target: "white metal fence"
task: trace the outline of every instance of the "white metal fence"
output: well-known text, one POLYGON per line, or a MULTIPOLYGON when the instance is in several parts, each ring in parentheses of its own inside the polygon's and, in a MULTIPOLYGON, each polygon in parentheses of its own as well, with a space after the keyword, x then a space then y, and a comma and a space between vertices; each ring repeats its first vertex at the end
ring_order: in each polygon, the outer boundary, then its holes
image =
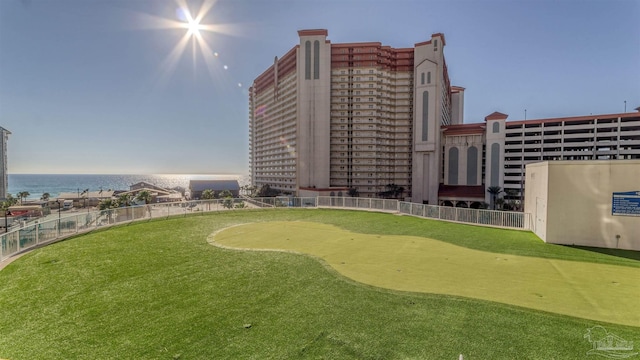
POLYGON ((302 198, 286 197, 276 197, 274 198, 251 198, 193 201, 136 206, 96 211, 82 211, 71 214, 65 211, 65 215, 61 212, 53 213, 46 218, 39 221, 0 235, 0 261, 31 248, 56 240, 102 227, 144 219, 163 218, 210 212, 257 208, 274 208, 293 207, 298 208, 313 207, 344 208, 399 213, 428 218, 472 224, 530 230, 530 216, 524 213, 445 207, 402 202, 396 200, 349 197, 306 197, 302 198))
POLYGON ((318 197, 318 207, 331 207, 359 209, 394 212, 427 218, 488 226, 520 229, 525 230, 531 230, 529 213, 488 210, 438 206, 383 199, 356 198, 318 197))

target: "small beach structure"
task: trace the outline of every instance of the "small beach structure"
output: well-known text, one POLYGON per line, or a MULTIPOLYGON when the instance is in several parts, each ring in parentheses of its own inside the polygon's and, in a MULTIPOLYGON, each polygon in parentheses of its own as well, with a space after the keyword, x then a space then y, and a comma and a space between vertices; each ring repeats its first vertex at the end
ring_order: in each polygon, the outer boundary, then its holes
POLYGON ((217 193, 227 190, 230 191, 233 197, 238 197, 240 188, 239 184, 237 180, 190 180, 189 187, 191 199, 200 199, 203 191, 207 190, 211 190, 217 193))

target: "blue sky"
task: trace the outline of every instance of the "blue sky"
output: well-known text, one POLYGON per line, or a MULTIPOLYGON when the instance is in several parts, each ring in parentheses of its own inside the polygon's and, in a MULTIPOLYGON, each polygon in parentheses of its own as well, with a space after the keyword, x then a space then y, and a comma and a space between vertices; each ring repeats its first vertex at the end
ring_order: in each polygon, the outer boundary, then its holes
MULTIPOLYGON (((512 121, 522 119, 527 108, 527 119, 623 112, 626 99, 628 112, 640 105, 640 0, 520 0, 433 1, 419 0, 217 0, 200 23, 216 25, 221 32, 200 31, 209 51, 188 44, 170 69, 168 58, 187 30, 182 28, 160 28, 162 18, 176 22, 185 19, 176 0, 0 0, 0 125, 11 131, 8 151, 9 173, 125 173, 244 174, 248 172, 248 89, 253 79, 298 42, 297 29, 326 28, 333 43, 375 41, 394 47, 410 47, 437 32, 444 32, 447 44, 445 52, 452 84, 465 87, 465 123, 479 122, 495 110, 506 113, 512 121), (212 54, 206 62, 203 52, 212 54)), ((183 0, 195 17, 204 1, 183 0)))

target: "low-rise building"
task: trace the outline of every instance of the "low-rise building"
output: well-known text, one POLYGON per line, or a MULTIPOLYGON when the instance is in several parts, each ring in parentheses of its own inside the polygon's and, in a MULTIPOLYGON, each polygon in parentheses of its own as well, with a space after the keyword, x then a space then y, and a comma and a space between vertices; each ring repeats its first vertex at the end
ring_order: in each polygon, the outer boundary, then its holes
POLYGON ((189 187, 190 195, 191 199, 202 199, 202 193, 206 190, 211 190, 217 193, 227 190, 235 197, 239 196, 240 187, 237 180, 190 180, 189 187))

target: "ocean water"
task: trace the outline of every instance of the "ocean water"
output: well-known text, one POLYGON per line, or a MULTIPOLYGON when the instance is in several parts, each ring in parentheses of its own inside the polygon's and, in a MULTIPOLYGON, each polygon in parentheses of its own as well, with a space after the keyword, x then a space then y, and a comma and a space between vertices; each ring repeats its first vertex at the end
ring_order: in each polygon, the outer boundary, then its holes
POLYGON ((8 192, 15 197, 18 192, 26 191, 30 193, 29 199, 38 199, 47 191, 53 199, 60 193, 82 191, 87 188, 91 191, 108 190, 129 190, 129 186, 142 181, 169 189, 176 187, 188 188, 189 180, 213 180, 234 179, 238 180, 241 186, 248 183, 248 177, 240 175, 189 175, 185 174, 165 175, 124 175, 72 174, 8 174, 8 192))

